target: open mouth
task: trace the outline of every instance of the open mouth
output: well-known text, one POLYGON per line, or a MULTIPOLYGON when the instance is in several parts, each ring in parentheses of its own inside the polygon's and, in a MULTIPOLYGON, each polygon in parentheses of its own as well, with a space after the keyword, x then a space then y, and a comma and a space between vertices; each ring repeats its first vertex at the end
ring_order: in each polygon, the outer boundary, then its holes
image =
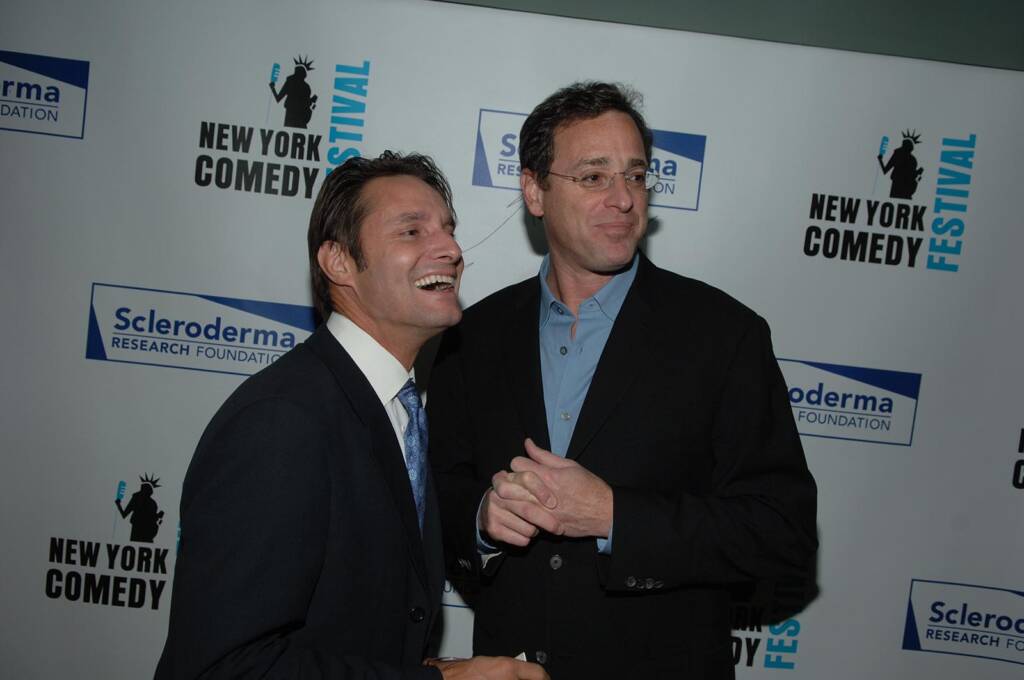
POLYGON ((455 277, 446 275, 435 275, 437 274, 423 277, 415 281, 414 285, 421 290, 434 291, 441 291, 450 290, 454 287, 455 277))

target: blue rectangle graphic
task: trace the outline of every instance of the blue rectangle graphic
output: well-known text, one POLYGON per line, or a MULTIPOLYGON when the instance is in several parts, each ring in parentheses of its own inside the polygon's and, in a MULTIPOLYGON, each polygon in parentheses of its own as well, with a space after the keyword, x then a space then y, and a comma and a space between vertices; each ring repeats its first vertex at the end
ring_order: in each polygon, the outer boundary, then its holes
POLYGON ((315 328, 313 308, 303 306, 100 283, 94 283, 92 287, 86 345, 86 358, 90 359, 243 375, 250 375, 270 364, 309 335, 315 328))
POLYGON ((787 382, 790 402, 797 428, 801 435, 905 446, 912 445, 922 375, 915 373, 779 358, 779 364, 787 382))
POLYGON ((5 130, 80 139, 84 138, 90 62, 78 60, 0 50, 0 129, 5 130))
POLYGON ((908 599, 902 646, 904 650, 949 654, 1002 661, 1024 665, 1024 592, 1003 588, 913 578, 908 599))

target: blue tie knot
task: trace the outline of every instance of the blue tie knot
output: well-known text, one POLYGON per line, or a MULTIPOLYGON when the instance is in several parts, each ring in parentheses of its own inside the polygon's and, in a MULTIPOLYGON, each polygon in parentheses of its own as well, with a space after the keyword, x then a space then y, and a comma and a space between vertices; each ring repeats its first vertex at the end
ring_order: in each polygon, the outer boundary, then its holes
POLYGON ((422 407, 418 389, 414 381, 410 378, 398 393, 397 397, 411 419, 416 419, 418 414, 422 407))

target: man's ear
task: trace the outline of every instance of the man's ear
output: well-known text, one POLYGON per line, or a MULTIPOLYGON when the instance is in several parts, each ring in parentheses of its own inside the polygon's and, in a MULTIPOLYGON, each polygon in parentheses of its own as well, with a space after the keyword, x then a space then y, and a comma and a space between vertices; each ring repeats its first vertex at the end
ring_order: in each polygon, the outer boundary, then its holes
POLYGON ((318 264, 328 280, 335 286, 348 286, 352 285, 353 278, 358 269, 355 261, 348 252, 336 241, 325 241, 321 245, 317 253, 318 264))
POLYGON ((531 215, 538 218, 542 218, 544 214, 543 201, 544 189, 541 187, 534 171, 525 168, 521 170, 520 179, 520 184, 524 202, 531 215))

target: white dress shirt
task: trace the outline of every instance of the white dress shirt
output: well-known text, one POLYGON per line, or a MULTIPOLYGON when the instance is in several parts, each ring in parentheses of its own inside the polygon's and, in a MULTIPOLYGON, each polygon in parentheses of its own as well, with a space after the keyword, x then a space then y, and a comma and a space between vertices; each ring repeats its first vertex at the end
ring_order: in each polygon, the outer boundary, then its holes
POLYGON ((381 401, 394 430, 403 458, 406 454, 404 436, 409 421, 409 416, 397 396, 407 381, 415 378, 415 369, 407 372, 400 361, 365 331, 345 316, 335 312, 327 319, 327 328, 350 356, 368 381, 371 387, 381 401))

